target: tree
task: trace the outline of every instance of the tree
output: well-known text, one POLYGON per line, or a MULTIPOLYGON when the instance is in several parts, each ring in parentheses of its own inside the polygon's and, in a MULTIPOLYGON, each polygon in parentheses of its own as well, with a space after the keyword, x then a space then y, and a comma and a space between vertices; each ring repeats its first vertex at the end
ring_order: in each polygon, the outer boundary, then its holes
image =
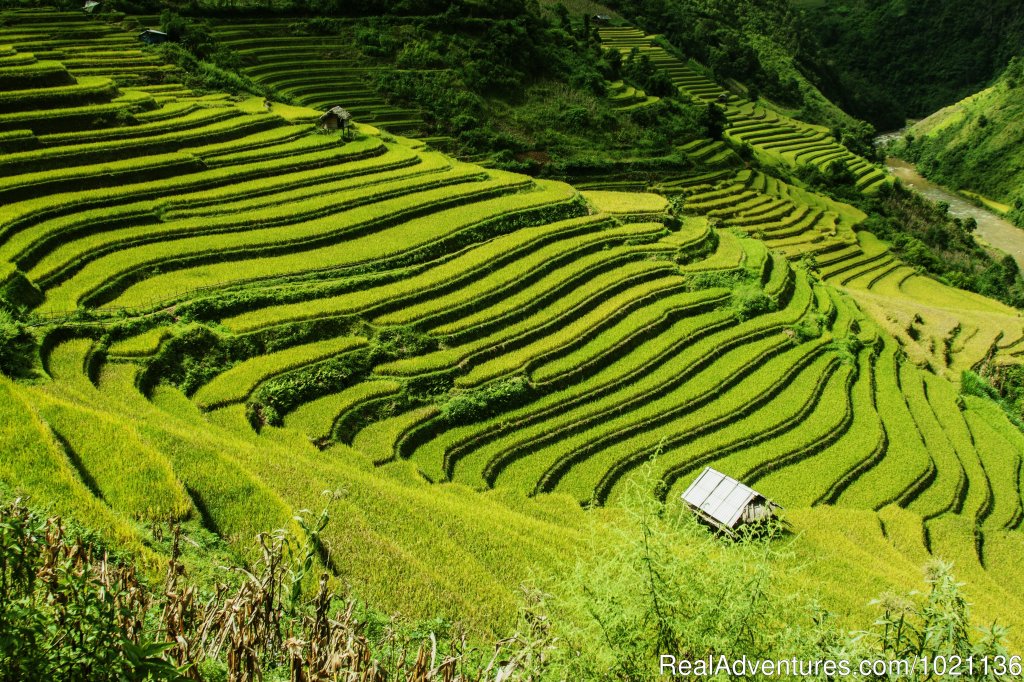
POLYGON ((604 51, 603 58, 608 70, 607 74, 609 80, 618 80, 621 76, 623 61, 621 53, 618 50, 610 48, 604 51))
POLYGON ((571 25, 569 12, 565 5, 560 2, 552 9, 558 19, 559 26, 566 32, 571 34, 571 25))
POLYGON ((1008 287, 1012 287, 1017 280, 1020 274, 1020 270, 1018 264, 1012 255, 1007 254, 1002 259, 1000 263, 1004 273, 1003 282, 1008 287))
POLYGON ((724 110, 715 103, 709 103, 703 114, 701 122, 708 132, 709 137, 713 139, 720 140, 727 124, 727 119, 724 110))

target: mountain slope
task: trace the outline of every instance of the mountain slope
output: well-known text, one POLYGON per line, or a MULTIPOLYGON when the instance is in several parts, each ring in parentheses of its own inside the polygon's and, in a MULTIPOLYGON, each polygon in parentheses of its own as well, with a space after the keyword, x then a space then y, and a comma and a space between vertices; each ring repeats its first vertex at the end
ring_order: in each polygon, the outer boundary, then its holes
POLYGON ((858 122, 826 98, 821 91, 827 88, 827 71, 817 68, 815 56, 816 44, 812 28, 803 25, 787 0, 720 2, 713 0, 614 0, 607 3, 649 33, 661 34, 688 57, 708 67, 718 81, 726 83, 756 99, 758 94, 776 105, 782 112, 809 122, 859 135, 861 128, 858 122))
POLYGON ((818 40, 814 58, 820 69, 835 75, 826 82, 826 94, 852 114, 868 120, 884 131, 899 128, 907 118, 920 118, 985 86, 1003 69, 1011 57, 1024 50, 1024 17, 1016 0, 996 0, 980 3, 969 0, 948 0, 924 2, 901 0, 849 0, 842 2, 792 0, 801 9, 801 25, 818 40))
POLYGON ((1024 94, 1024 59, 1016 58, 993 85, 933 114, 910 128, 904 142, 895 149, 896 153, 916 162, 920 171, 929 178, 954 188, 975 192, 997 202, 989 206, 1009 215, 1018 225, 1024 226, 1024 94))
MULTIPOLYGON (((908 343, 862 310, 843 290, 884 288, 878 295, 948 303, 950 289, 902 265, 869 235, 853 233, 857 210, 751 169, 694 175, 676 187, 675 203, 655 194, 580 191, 567 184, 461 163, 416 141, 358 124, 346 135, 315 130, 318 111, 192 91, 125 30, 75 13, 4 13, 4 121, 20 149, 0 158, 0 252, 9 307, 40 342, 31 381, 0 381, 0 483, 95 527, 146 558, 151 524, 170 520, 198 524, 242 555, 255 535, 287 524, 297 511, 322 507, 324 490, 338 493, 335 522, 325 534, 322 561, 335 577, 389 612, 458 618, 477 631, 502 631, 516 622, 520 585, 536 574, 564 574, 589 540, 601 548, 626 486, 676 493, 707 463, 756 483, 792 511, 797 558, 825 566, 801 585, 842 616, 864 616, 870 595, 919 583, 916 566, 934 553, 955 558, 967 571, 980 616, 1021 625, 1021 599, 997 588, 1015 545, 988 569, 979 537, 1003 538, 1021 527, 1020 433, 991 402, 963 400, 945 377, 992 350, 1009 354, 1024 332, 1017 315, 991 302, 990 319, 950 339, 956 320, 927 310, 908 343), (875 553, 867 566, 846 542, 853 526, 875 553), (897 548, 891 538, 900 529, 917 541, 897 548), (938 353, 948 357, 932 373, 921 367, 938 353), (653 483, 638 475, 655 454, 653 483)), ((833 141, 741 101, 731 103, 731 131, 781 158, 840 159, 870 176, 873 169, 833 141)))

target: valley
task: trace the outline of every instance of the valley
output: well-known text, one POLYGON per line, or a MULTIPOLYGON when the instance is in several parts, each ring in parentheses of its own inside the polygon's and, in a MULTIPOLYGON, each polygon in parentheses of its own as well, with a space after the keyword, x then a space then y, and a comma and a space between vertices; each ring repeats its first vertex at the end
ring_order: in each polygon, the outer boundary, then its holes
MULTIPOLYGON (((957 647, 1018 653, 1024 645, 1024 594, 1017 566, 1024 557, 1024 430, 1011 379, 1024 358, 1022 229, 919 176, 909 162, 874 159, 860 124, 806 82, 800 107, 780 104, 737 78, 724 79, 664 36, 631 23, 632 2, 613 10, 588 2, 541 10, 532 3, 431 5, 358 14, 219 6, 84 10, 4 4, 0 14, 0 438, 1 548, 15 558, 23 538, 54 537, 52 517, 84 531, 63 575, 88 576, 87 555, 134 569, 152 595, 130 602, 149 614, 111 650, 132 652, 155 636, 152 659, 203 679, 345 679, 481 680, 507 670, 509 679, 653 679, 658 646, 770 656, 889 655, 884 643, 856 635, 878 623, 880 595, 906 595, 904 617, 922 591, 965 609, 957 647), (734 542, 697 524, 679 497, 708 465, 750 486, 783 508, 782 523, 734 542), (211 622, 173 615, 183 593, 212 609, 237 588, 255 605, 248 626, 227 618, 220 645, 210 641, 211 622), (526 66, 531 30, 560 41, 548 61, 526 66), (480 37, 516 53, 488 72, 480 37), (430 53, 443 43, 476 61, 464 69, 430 53), (161 46, 140 42, 143 27, 180 31, 161 46), (545 100, 493 94, 520 79, 545 100), (558 58, 592 76, 584 85, 560 73, 558 58), (445 91, 471 118, 441 115, 445 91), (652 615, 651 602, 671 604, 672 615, 652 615), (531 130, 553 108, 567 115, 531 130)), ((29 680, 28 655, 0 648, 0 662, 29 680)), ((32 591, 54 587, 28 583, 25 612, 52 615, 32 591)), ((95 665, 81 679, 106 679, 95 665)))
POLYGON ((945 188, 928 181, 910 163, 890 156, 886 162, 888 170, 906 185, 914 189, 933 202, 943 202, 949 205, 949 214, 962 219, 973 218, 977 224, 976 234, 986 243, 994 247, 1003 253, 1012 255, 1020 266, 1024 268, 1024 230, 1014 225, 993 210, 983 206, 978 206, 967 197, 952 192, 945 188))

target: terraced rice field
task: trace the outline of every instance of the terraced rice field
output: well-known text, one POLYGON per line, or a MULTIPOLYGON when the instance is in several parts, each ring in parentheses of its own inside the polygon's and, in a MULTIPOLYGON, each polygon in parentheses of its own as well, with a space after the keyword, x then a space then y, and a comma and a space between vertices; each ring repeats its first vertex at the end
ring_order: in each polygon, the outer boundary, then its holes
POLYGON ((748 101, 726 90, 707 76, 699 65, 682 60, 654 42, 653 37, 632 26, 600 27, 599 34, 604 48, 618 50, 625 56, 636 50, 636 54, 645 56, 660 70, 666 73, 680 92, 698 102, 714 103, 722 108, 729 123, 725 135, 736 144, 748 144, 763 160, 792 166, 813 165, 823 170, 836 161, 845 165, 856 179, 856 186, 864 192, 872 192, 887 180, 883 170, 849 151, 834 138, 828 130, 801 122, 779 114, 755 102, 748 101))
POLYGON ((627 85, 620 81, 607 83, 608 93, 608 97, 614 109, 621 111, 628 111, 651 105, 659 101, 658 97, 648 95, 643 91, 627 85))
MULTIPOLYGON (((135 537, 127 520, 201 515, 221 535, 238 541, 287 521, 293 509, 316 506, 320 490, 342 483, 349 492, 336 541, 358 586, 402 584, 426 612, 452 609, 451 595, 487 595, 482 620, 515 607, 507 586, 523 576, 506 558, 510 541, 534 557, 555 558, 579 541, 578 532, 506 507, 494 496, 468 493, 498 489, 520 501, 541 498, 612 505, 652 457, 661 494, 675 495, 709 463, 764 490, 820 535, 813 505, 839 505, 820 512, 879 522, 876 510, 925 523, 933 546, 965 553, 985 576, 979 542, 963 542, 961 522, 1002 539, 990 547, 996 562, 1022 521, 1022 436, 997 408, 982 400, 962 400, 952 383, 920 366, 862 303, 901 268, 869 235, 854 233, 855 211, 748 169, 680 185, 682 213, 656 194, 578 191, 569 185, 474 167, 363 125, 347 141, 249 102, 193 96, 164 73, 166 91, 121 82, 116 62, 79 75, 56 57, 128 40, 117 29, 70 13, 6 13, 0 39, 18 54, 47 53, 43 62, 26 57, 0 98, 5 129, 21 131, 19 148, 0 159, 0 248, 4 290, 17 293, 44 338, 42 362, 51 380, 26 388, 0 383, 24 425, 42 465, 14 456, 0 480, 72 501, 78 512, 119 537, 135 537), (415 553, 465 567, 456 575, 425 568, 415 553), (357 567, 384 563, 378 575, 359 574, 357 567)), ((911 302, 945 293, 912 272, 897 287, 911 302)), ((963 325, 948 357, 971 357, 990 340, 981 329, 967 339, 963 325)), ((237 31, 254 55, 291 54, 292 38, 261 48, 249 27, 237 31)), ((721 94, 683 68, 673 73, 698 98, 721 94)), ((276 66, 260 72, 294 79, 276 66)))
POLYGON ((1013 361, 1012 344, 1024 336, 1024 319, 1018 311, 990 299, 944 285, 910 268, 891 253, 888 246, 867 232, 854 230, 865 215, 851 206, 825 198, 756 171, 743 170, 723 178, 660 189, 667 194, 682 195, 684 212, 707 217, 717 225, 757 237, 774 251, 803 264, 827 282, 848 292, 874 321, 897 339, 912 361, 955 380, 963 369, 969 369, 987 356, 1013 361))
POLYGON ((426 125, 420 112, 390 105, 371 87, 369 81, 377 67, 370 63, 358 50, 353 32, 336 35, 305 35, 285 21, 262 21, 221 23, 215 26, 215 36, 219 44, 233 51, 243 62, 242 73, 271 88, 287 100, 322 111, 342 105, 356 120, 398 133, 421 132, 426 125))

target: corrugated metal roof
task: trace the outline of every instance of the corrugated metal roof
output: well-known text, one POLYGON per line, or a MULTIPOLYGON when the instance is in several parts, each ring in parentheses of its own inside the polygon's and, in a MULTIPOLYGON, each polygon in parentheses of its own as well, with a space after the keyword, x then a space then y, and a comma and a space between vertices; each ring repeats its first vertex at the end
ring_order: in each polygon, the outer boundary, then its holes
POLYGON ((332 115, 336 116, 341 120, 345 121, 351 119, 351 115, 347 110, 340 106, 334 106, 321 115, 320 120, 322 121, 326 118, 332 115))
POLYGON ((683 500, 726 527, 731 528, 738 522, 745 508, 751 501, 760 496, 757 492, 742 483, 707 466, 682 495, 683 500))

